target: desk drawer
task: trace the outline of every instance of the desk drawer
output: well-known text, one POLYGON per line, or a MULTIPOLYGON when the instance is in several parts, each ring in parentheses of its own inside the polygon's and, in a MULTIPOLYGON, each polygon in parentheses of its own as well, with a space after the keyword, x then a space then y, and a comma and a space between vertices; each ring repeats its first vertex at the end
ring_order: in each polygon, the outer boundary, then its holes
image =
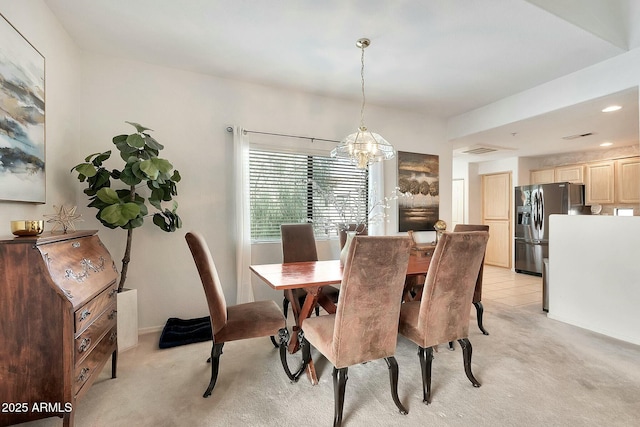
POLYGON ((77 365, 74 372, 74 395, 80 391, 85 384, 92 382, 92 376, 99 375, 99 371, 102 367, 110 354, 117 349, 117 327, 114 326, 100 341, 91 351, 86 357, 83 362, 77 365))
POLYGON ((117 313, 115 300, 104 312, 79 335, 75 338, 75 355, 76 367, 88 355, 106 333, 116 325, 117 321, 117 313))
POLYGON ((117 290, 117 286, 115 282, 114 283, 90 301, 75 312, 75 332, 77 336, 105 311, 107 307, 116 302, 117 290))

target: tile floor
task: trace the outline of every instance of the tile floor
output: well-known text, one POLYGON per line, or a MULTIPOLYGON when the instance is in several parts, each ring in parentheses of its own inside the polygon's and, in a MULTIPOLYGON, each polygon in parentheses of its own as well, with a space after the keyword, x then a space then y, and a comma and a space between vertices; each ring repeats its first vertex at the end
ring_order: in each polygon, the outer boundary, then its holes
POLYGON ((485 265, 484 270, 482 297, 482 301, 493 301, 505 304, 511 306, 522 306, 534 304, 542 304, 542 277, 525 274, 521 274, 505 268, 485 265))

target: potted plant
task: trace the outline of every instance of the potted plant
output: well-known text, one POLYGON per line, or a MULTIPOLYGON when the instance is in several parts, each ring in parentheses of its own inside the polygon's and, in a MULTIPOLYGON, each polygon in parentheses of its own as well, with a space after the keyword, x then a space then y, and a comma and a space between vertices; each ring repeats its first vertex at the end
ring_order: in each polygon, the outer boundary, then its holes
MULTIPOLYGON (((103 163, 111 157, 111 150, 88 155, 83 162, 73 167, 71 171, 77 172, 79 181, 86 184, 84 192, 90 199, 88 206, 98 209, 96 217, 105 227, 112 229, 121 228, 128 231, 118 287, 118 296, 124 290, 131 254, 133 230, 143 225, 145 219, 149 214, 149 205, 158 210, 153 215, 153 223, 165 232, 172 232, 181 227, 182 222, 177 212, 177 204, 172 197, 177 195, 176 184, 181 178, 179 173, 168 160, 158 157, 159 151, 165 148, 149 135, 150 129, 133 122, 127 122, 137 130, 133 134, 116 135, 112 140, 119 153, 123 163, 120 169, 107 169, 103 163), (172 202, 172 209, 163 208, 163 202, 172 202)), ((135 314, 135 338, 137 343, 137 314, 135 314)), ((119 306, 120 327, 123 311, 119 306)))

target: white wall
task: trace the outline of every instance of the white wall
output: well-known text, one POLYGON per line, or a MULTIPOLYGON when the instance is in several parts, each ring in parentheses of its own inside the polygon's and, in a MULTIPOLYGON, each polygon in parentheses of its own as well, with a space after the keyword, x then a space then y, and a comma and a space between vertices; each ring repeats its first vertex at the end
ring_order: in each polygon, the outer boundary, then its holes
POLYGON ((640 344, 640 336, 638 308, 640 304, 640 263, 638 263, 638 237, 640 233, 640 217, 584 216, 551 215, 550 220, 549 265, 549 308, 548 317, 636 344, 640 344))
POLYGON ((77 129, 79 108, 77 103, 78 99, 80 75, 79 70, 79 51, 47 7, 39 0, 20 2, 13 0, 0 0, 0 12, 45 58, 45 106, 46 204, 40 204, 0 201, 0 236, 11 236, 9 221, 23 219, 43 219, 42 215, 54 213, 53 205, 75 204, 76 188, 65 159, 74 151, 73 142, 77 140, 78 133, 77 129))

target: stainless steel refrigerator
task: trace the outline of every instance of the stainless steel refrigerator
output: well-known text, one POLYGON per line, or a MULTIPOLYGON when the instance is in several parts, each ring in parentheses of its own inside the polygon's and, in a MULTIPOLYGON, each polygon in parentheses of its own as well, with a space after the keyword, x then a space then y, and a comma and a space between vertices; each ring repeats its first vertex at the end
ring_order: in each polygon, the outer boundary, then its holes
POLYGON ((515 187, 515 194, 514 198, 516 219, 515 224, 515 271, 523 273, 527 273, 542 276, 543 268, 543 259, 548 258, 549 216, 553 214, 583 214, 589 212, 584 207, 584 184, 561 183, 539 184, 515 187))

